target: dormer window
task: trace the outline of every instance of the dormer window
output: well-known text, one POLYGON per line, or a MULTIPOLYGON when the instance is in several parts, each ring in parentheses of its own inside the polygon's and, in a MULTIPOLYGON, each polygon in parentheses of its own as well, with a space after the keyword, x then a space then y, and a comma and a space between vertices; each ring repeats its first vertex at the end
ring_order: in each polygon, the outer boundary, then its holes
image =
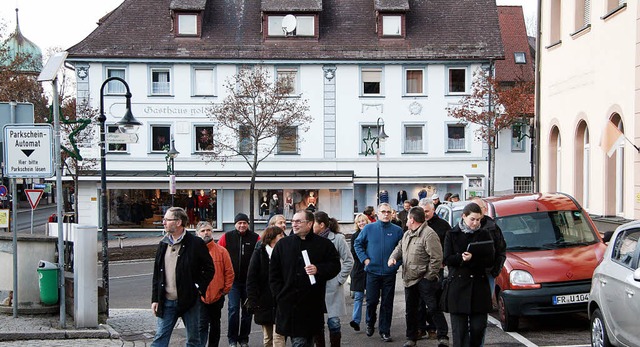
POLYGON ((184 14, 177 14, 177 34, 181 36, 183 35, 188 36, 198 36, 198 15, 191 13, 186 13, 184 14))
POLYGON ((201 36, 203 14, 206 7, 207 0, 171 0, 169 7, 171 11, 171 17, 173 21, 172 30, 175 36, 197 37, 201 36))
POLYGON ((272 37, 312 37, 316 36, 315 31, 315 15, 267 15, 267 36, 272 37))
POLYGON ((403 36, 402 23, 402 15, 382 15, 382 36, 403 36))

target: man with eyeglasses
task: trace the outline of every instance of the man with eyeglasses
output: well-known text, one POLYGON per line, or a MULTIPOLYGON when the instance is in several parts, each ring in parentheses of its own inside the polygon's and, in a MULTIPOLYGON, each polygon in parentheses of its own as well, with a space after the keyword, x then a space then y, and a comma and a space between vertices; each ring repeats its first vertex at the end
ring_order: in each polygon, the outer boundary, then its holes
POLYGON ((152 300, 151 308, 157 319, 156 334, 151 346, 168 346, 173 329, 179 317, 183 320, 186 330, 187 346, 200 346, 199 330, 200 296, 205 295, 207 287, 214 275, 214 265, 204 241, 186 231, 185 227, 188 222, 188 215, 181 207, 170 207, 162 220, 166 235, 159 243, 155 259, 152 286, 152 300))
POLYGON ((391 254, 403 236, 402 228, 390 222, 391 206, 387 203, 381 203, 378 207, 378 221, 365 225, 354 244, 354 248, 367 273, 366 288, 367 316, 370 320, 366 322, 366 336, 373 336, 377 314, 376 314, 378 302, 380 302, 380 312, 379 331, 381 339, 385 342, 392 342, 390 331, 396 278, 396 274, 400 264, 389 266, 387 262, 391 254))
POLYGON ((278 334, 290 337, 293 347, 311 347, 313 343, 313 336, 323 332, 324 325, 325 297, 326 282, 339 274, 341 267, 340 256, 330 240, 313 233, 312 229, 315 218, 312 212, 306 210, 297 212, 293 217, 292 222, 293 234, 278 241, 273 251, 269 266, 271 291, 276 301, 276 330, 278 334))

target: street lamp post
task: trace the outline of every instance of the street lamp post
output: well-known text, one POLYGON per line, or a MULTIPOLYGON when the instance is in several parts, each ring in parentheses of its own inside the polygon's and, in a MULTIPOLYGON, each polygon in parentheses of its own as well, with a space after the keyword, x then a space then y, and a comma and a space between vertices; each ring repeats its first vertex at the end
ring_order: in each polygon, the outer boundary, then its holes
POLYGON ((380 203, 380 146, 380 141, 384 142, 389 136, 384 132, 384 120, 379 116, 376 123, 377 129, 377 134, 375 142, 376 142, 376 156, 377 178, 377 207, 380 203))
POLYGON ((175 141, 173 135, 171 135, 170 147, 167 151, 166 159, 167 165, 167 172, 169 176, 170 182, 169 190, 171 197, 171 206, 174 207, 174 197, 176 192, 175 181, 174 159, 180 154, 175 148, 175 141))
POLYGON ((142 123, 136 120, 131 111, 131 95, 129 87, 124 79, 117 77, 110 77, 103 82, 100 89, 100 113, 98 120, 100 123, 100 142, 101 174, 101 191, 100 195, 101 213, 102 257, 103 255, 102 270, 102 279, 105 292, 106 312, 109 317, 109 288, 108 247, 108 235, 107 218, 108 208, 106 196, 107 185, 106 184, 106 133, 105 124, 107 119, 104 110, 104 89, 107 84, 112 81, 118 81, 125 85, 126 91, 125 97, 126 99, 126 109, 125 114, 121 120, 116 123, 122 132, 129 133, 134 133, 142 123))

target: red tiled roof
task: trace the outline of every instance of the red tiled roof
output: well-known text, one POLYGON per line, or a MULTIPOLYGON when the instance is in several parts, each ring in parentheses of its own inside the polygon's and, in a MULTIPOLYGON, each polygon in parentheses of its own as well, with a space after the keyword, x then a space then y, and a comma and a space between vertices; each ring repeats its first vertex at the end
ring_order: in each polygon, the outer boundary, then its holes
POLYGON ((171 31, 170 0, 125 0, 122 4, 107 16, 103 17, 99 26, 82 41, 68 49, 70 59, 136 58, 141 59, 261 59, 338 60, 413 60, 502 59, 503 51, 495 0, 409 0, 409 9, 406 13, 406 38, 380 39, 376 32, 376 20, 373 0, 322 0, 322 10, 319 14, 319 39, 292 38, 264 39, 261 24, 261 0, 206 0, 201 38, 177 37, 171 31))
POLYGON ((533 59, 528 40, 522 7, 520 6, 498 6, 498 16, 501 34, 503 43, 505 59, 496 61, 495 66, 496 80, 501 81, 534 81, 533 59), (524 52, 526 59, 526 64, 515 64, 514 52, 524 52))

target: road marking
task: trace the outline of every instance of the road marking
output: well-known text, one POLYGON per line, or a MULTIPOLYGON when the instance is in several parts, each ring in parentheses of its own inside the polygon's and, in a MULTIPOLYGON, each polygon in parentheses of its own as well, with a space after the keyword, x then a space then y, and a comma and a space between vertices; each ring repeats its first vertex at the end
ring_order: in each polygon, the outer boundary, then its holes
MULTIPOLYGON (((521 343, 525 346, 530 347, 537 347, 539 346, 535 344, 518 333, 514 332, 504 332, 506 333, 521 343)), ((489 315, 488 317, 488 321, 495 326, 496 326, 502 330, 500 323, 498 320, 489 315)))
POLYGON ((152 273, 147 273, 145 274, 128 275, 122 276, 110 277, 109 276, 110 280, 115 279, 122 279, 138 277, 145 276, 151 276, 154 274, 152 273))

